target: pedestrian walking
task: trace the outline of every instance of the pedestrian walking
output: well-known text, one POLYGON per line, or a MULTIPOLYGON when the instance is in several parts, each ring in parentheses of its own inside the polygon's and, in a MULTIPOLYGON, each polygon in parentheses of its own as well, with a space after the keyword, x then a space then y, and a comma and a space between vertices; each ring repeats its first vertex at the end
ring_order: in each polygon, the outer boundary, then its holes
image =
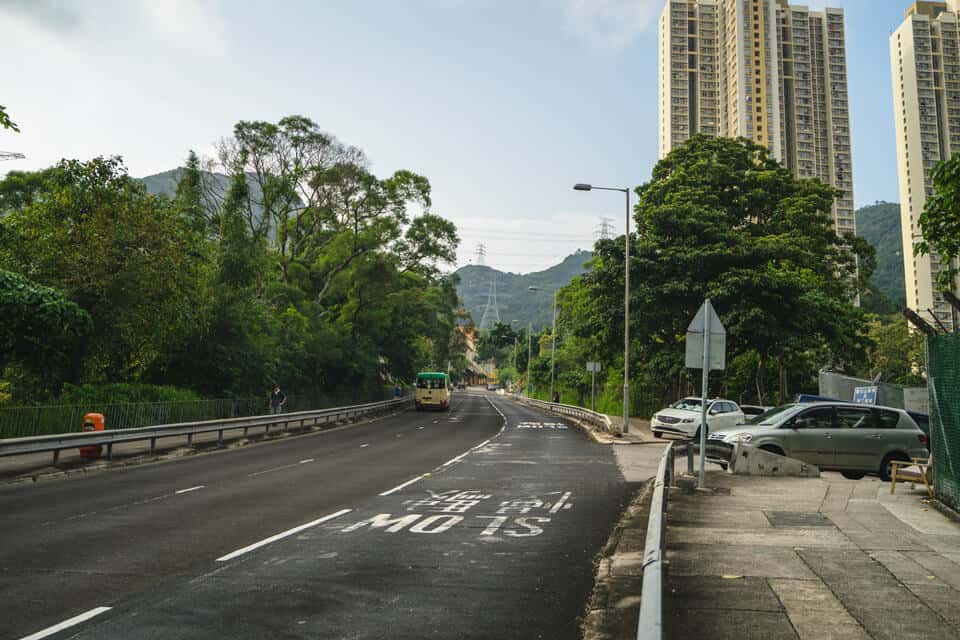
POLYGON ((287 399, 284 393, 280 390, 279 386, 275 386, 270 398, 271 412, 273 414, 280 414, 287 399))

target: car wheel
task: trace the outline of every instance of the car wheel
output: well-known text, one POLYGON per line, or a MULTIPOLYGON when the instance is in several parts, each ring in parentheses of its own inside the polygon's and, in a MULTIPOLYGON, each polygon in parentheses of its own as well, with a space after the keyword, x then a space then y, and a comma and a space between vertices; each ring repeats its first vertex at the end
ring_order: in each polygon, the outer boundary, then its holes
POLYGON ((845 478, 851 480, 857 480, 861 479, 866 475, 864 472, 846 471, 841 471, 841 475, 845 478))
POLYGON ((884 457, 879 470, 879 476, 882 481, 890 481, 892 474, 892 468, 891 461, 909 461, 910 459, 907 455, 901 452, 893 452, 884 457))
POLYGON ((784 456, 784 451, 780 448, 774 445, 763 445, 758 448, 764 451, 775 454, 775 455, 784 456))
POLYGON ((653 431, 653 436, 656 438, 662 438, 663 436, 662 432, 657 431, 653 431))

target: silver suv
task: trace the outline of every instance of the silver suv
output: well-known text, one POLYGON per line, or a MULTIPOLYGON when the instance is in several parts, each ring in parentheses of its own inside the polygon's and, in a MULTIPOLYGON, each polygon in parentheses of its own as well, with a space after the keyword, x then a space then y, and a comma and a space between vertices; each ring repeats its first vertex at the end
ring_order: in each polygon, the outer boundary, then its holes
MULTIPOLYGON (((839 470, 847 478, 858 479, 869 473, 876 473, 884 480, 890 480, 890 461, 925 458, 929 455, 927 437, 903 409, 838 402, 814 402, 779 406, 752 418, 745 424, 709 434, 709 444, 730 450, 736 442, 748 443, 758 448, 804 461, 826 470, 839 470)), ((727 461, 716 459, 721 465, 727 461)))

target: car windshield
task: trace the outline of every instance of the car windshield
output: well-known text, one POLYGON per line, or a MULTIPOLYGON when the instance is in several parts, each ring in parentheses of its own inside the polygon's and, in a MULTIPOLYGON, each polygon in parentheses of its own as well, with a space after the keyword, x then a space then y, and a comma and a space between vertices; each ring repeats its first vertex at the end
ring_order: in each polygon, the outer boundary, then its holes
POLYGON ((671 408, 683 410, 698 411, 701 409, 701 400, 694 398, 685 398, 671 405, 671 408))
POLYGON ((796 405, 790 404, 772 408, 758 415, 752 417, 746 421, 747 424, 756 425, 771 425, 777 422, 782 415, 794 409, 796 405))

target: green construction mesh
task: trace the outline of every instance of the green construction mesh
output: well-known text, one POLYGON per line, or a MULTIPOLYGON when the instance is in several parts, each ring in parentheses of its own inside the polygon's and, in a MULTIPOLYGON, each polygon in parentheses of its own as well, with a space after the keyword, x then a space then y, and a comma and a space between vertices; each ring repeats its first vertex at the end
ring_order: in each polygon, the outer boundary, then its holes
POLYGON ((927 338, 928 368, 928 381, 930 405, 930 432, 933 461, 934 489, 939 499, 956 509, 960 509, 960 332, 927 338))

